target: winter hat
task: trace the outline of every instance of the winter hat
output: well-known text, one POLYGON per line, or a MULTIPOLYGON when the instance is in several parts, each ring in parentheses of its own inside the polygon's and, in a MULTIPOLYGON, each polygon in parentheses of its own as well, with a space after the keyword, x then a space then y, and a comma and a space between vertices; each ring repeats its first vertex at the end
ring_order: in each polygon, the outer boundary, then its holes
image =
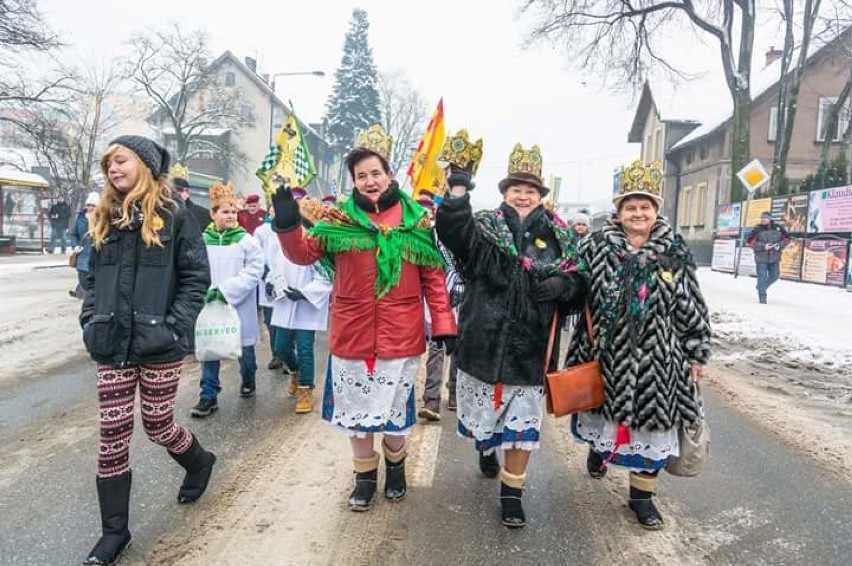
POLYGON ((305 198, 308 194, 306 190, 301 187, 295 186, 291 188, 291 192, 295 199, 299 200, 305 198))
POLYGON ((330 195, 326 195, 321 198, 321 202, 325 204, 336 204, 337 200, 337 199, 336 195, 332 194, 328 194, 330 195))
POLYGON ((171 160, 169 152, 163 147, 157 143, 143 136, 135 135, 122 135, 111 141, 110 145, 118 144, 133 151, 152 172, 155 178, 168 174, 171 160))
POLYGON ((521 183, 530 185, 538 189, 543 199, 549 193, 549 189, 542 182, 542 155, 538 145, 534 145, 528 150, 524 150, 520 143, 516 143, 509 157, 509 164, 507 177, 500 181, 498 185, 500 192, 505 194, 509 187, 521 183))
POLYGON ((573 224, 584 224, 588 226, 589 224, 589 216, 583 213, 579 213, 574 216, 573 220, 573 224))
POLYGON ((100 197, 99 193, 95 192, 90 192, 87 196, 85 203, 85 206, 93 205, 98 206, 100 201, 100 197))
POLYGON ((252 193, 247 196, 245 200, 245 204, 256 203, 260 202, 260 195, 257 193, 252 193))

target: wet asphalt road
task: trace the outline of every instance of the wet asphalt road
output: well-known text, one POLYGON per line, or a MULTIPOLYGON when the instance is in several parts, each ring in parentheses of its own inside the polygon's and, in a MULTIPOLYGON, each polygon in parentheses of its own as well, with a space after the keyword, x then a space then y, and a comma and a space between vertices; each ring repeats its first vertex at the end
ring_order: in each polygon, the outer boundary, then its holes
MULTIPOLYGON (((346 513, 339 524, 339 545, 328 564, 581 564, 627 562, 678 564, 802 564, 849 565, 852 554, 852 487, 817 466, 749 418, 729 408, 708 388, 706 392, 713 435, 713 455, 707 472, 693 480, 662 475, 659 503, 669 525, 665 531, 652 533, 641 530, 626 507, 626 474, 613 472, 604 480, 590 480, 583 471, 584 448, 570 441, 566 421, 547 420, 542 449, 533 457, 525 500, 530 525, 521 531, 509 531, 500 525, 496 481, 481 478, 471 445, 456 437, 454 415, 445 410, 442 423, 424 425, 419 432, 421 466, 434 467, 426 482, 414 482, 406 501, 395 505, 382 502, 367 514, 346 513)), ((79 563, 99 535, 99 522, 94 482, 97 442, 97 417, 92 363, 80 360, 52 374, 17 383, 0 395, 0 564, 62 565, 79 563)), ((219 456, 216 474, 225 476, 271 424, 295 418, 284 380, 266 369, 259 370, 257 398, 240 400, 235 365, 226 365, 218 415, 206 420, 189 419, 188 412, 197 399, 198 365, 187 366, 177 402, 177 417, 219 456)), ((173 502, 183 473, 164 451, 147 440, 138 421, 131 451, 134 474, 131 520, 135 541, 127 556, 137 558, 164 533, 187 525, 187 509, 173 502)), ((318 375, 324 375, 324 356, 318 353, 318 375)), ((284 557, 270 557, 270 564, 287 564, 284 557)), ((269 358, 259 349, 261 365, 269 358)))
MULTIPOLYGON (((97 410, 93 362, 80 360, 48 375, 18 382, 0 392, 0 565, 54 565, 79 564, 96 541, 101 530, 95 486, 97 443, 97 410)), ((261 345, 258 349, 258 394, 255 398, 241 399, 238 395, 239 379, 235 363, 226 364, 221 375, 223 390, 219 397, 219 412, 204 420, 190 418, 189 411, 198 399, 199 364, 191 363, 185 368, 178 394, 176 414, 178 420, 196 434, 204 446, 217 454, 218 460, 211 485, 215 485, 217 475, 225 476, 270 423, 293 418, 294 400, 286 395, 286 381, 280 373, 265 370, 269 351, 261 345)), ((131 527, 135 542, 126 554, 131 557, 141 555, 145 544, 153 544, 157 535, 182 526, 186 508, 174 502, 184 472, 161 448, 146 439, 139 416, 137 403, 137 419, 131 447, 131 464, 134 472, 131 502, 131 527)), ((324 340, 318 340, 317 375, 324 375, 324 340)))
POLYGON ((662 474, 659 504, 669 526, 662 532, 642 531, 626 506, 626 472, 612 471, 606 480, 593 480, 584 473, 585 447, 574 443, 567 434, 568 420, 549 420, 545 428, 542 449, 533 457, 524 498, 529 523, 527 528, 511 532, 499 522, 498 480, 481 477, 471 445, 456 436, 454 414, 443 410, 444 421, 426 426, 440 427, 440 449, 432 487, 413 487, 406 502, 394 505, 383 502, 376 507, 376 517, 351 516, 343 521, 344 540, 348 542, 336 558, 351 557, 351 564, 381 564, 390 556, 393 564, 608 564, 627 561, 654 564, 751 564, 784 565, 815 564, 843 566, 852 562, 852 488, 814 465, 742 415, 723 406, 711 390, 706 393, 713 435, 713 456, 708 469, 699 478, 685 479, 662 474))

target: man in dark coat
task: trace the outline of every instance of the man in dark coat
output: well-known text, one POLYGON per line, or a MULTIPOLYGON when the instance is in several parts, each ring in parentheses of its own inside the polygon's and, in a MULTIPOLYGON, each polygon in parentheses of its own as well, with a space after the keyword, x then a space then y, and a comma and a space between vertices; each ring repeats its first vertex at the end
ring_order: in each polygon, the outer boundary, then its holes
POLYGON ((172 176, 172 182, 181 200, 194 219, 198 229, 198 236, 200 237, 204 230, 211 222, 210 211, 204 207, 197 204, 191 201, 190 187, 188 181, 182 177, 172 176))
POLYGON ((48 214, 51 226, 51 233, 50 244, 47 252, 53 254, 57 244, 57 239, 59 239, 61 244, 61 253, 65 255, 67 246, 67 238, 66 238, 71 212, 69 205, 65 201, 64 196, 59 194, 56 201, 50 208, 48 214))
POLYGON ((762 212, 760 224, 754 227, 747 241, 747 245, 753 248, 757 275, 757 288, 760 304, 767 304, 767 289, 780 278, 780 266, 781 250, 786 247, 790 240, 789 234, 782 226, 775 224, 770 212, 762 212))

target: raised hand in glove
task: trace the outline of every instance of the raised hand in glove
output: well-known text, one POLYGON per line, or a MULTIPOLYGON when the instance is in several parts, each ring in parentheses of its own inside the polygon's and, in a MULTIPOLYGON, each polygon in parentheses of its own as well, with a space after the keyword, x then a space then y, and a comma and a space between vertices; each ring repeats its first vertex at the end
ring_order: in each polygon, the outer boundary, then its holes
POLYGON ((566 278, 559 276, 552 276, 540 281, 535 282, 532 289, 532 297, 537 302, 551 302, 561 298, 563 294, 567 289, 566 278))
POLYGON ((464 187, 465 192, 473 190, 476 187, 472 180, 472 175, 467 171, 454 165, 450 165, 450 173, 447 179, 447 185, 454 196, 460 196, 464 193, 452 190, 456 187, 464 187))
POLYGON ((278 187, 272 198, 272 202, 275 213, 275 217, 272 222, 272 227, 275 232, 288 232, 298 227, 302 223, 302 218, 298 204, 288 184, 286 182, 278 187))
POLYGON ((306 298, 304 294, 300 291, 296 289, 289 289, 285 290, 286 296, 292 301, 305 300, 306 298))
POLYGON ((439 348, 443 348, 448 356, 449 355, 453 354, 456 348, 457 342, 457 336, 440 336, 438 337, 433 337, 432 340, 439 348))

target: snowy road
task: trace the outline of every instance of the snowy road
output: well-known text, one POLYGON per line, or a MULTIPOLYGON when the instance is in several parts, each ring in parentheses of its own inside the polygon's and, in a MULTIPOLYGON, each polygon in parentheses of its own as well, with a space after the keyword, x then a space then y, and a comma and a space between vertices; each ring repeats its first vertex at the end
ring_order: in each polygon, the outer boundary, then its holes
MULTIPOLYGON (((393 506, 382 501, 370 514, 350 514, 343 504, 351 483, 347 442, 313 415, 297 418, 280 379, 261 369, 257 399, 239 400, 234 380, 227 385, 216 417, 201 422, 186 417, 196 398, 197 365, 187 369, 177 401, 177 413, 221 458, 210 492, 197 506, 177 506, 173 500, 181 471, 137 429, 133 447, 134 485, 131 516, 135 542, 122 564, 478 564, 504 562, 548 564, 585 563, 704 564, 847 564, 852 551, 852 462, 852 423, 844 317, 852 313, 852 294, 834 289, 785 283, 771 289, 769 306, 755 303, 754 280, 701 271, 702 284, 720 331, 719 352, 705 387, 713 433, 713 456, 708 471, 694 481, 663 476, 660 501, 669 525, 664 532, 650 533, 638 529, 625 505, 626 478, 622 472, 597 482, 584 475, 584 449, 570 440, 565 421, 547 420, 542 450, 533 457, 526 500, 531 527, 510 533, 498 525, 495 481, 480 479, 470 445, 455 437, 453 415, 445 411, 443 423, 417 426, 412 438, 409 476, 412 487, 408 501, 393 506)), ((10 360, 0 381, 0 547, 0 564, 76 564, 96 537, 98 521, 93 476, 97 435, 92 364, 81 357, 74 311, 79 305, 66 296, 71 270, 6 270, 0 265, 0 292, 16 297, 1 326, 18 338, 0 345, 0 353, 10 360), (52 321, 47 331, 27 332, 28 325, 46 320, 52 321), (56 362, 56 335, 62 338, 63 355, 72 361, 56 362)), ((259 348, 259 361, 268 360, 268 350, 259 348)))

